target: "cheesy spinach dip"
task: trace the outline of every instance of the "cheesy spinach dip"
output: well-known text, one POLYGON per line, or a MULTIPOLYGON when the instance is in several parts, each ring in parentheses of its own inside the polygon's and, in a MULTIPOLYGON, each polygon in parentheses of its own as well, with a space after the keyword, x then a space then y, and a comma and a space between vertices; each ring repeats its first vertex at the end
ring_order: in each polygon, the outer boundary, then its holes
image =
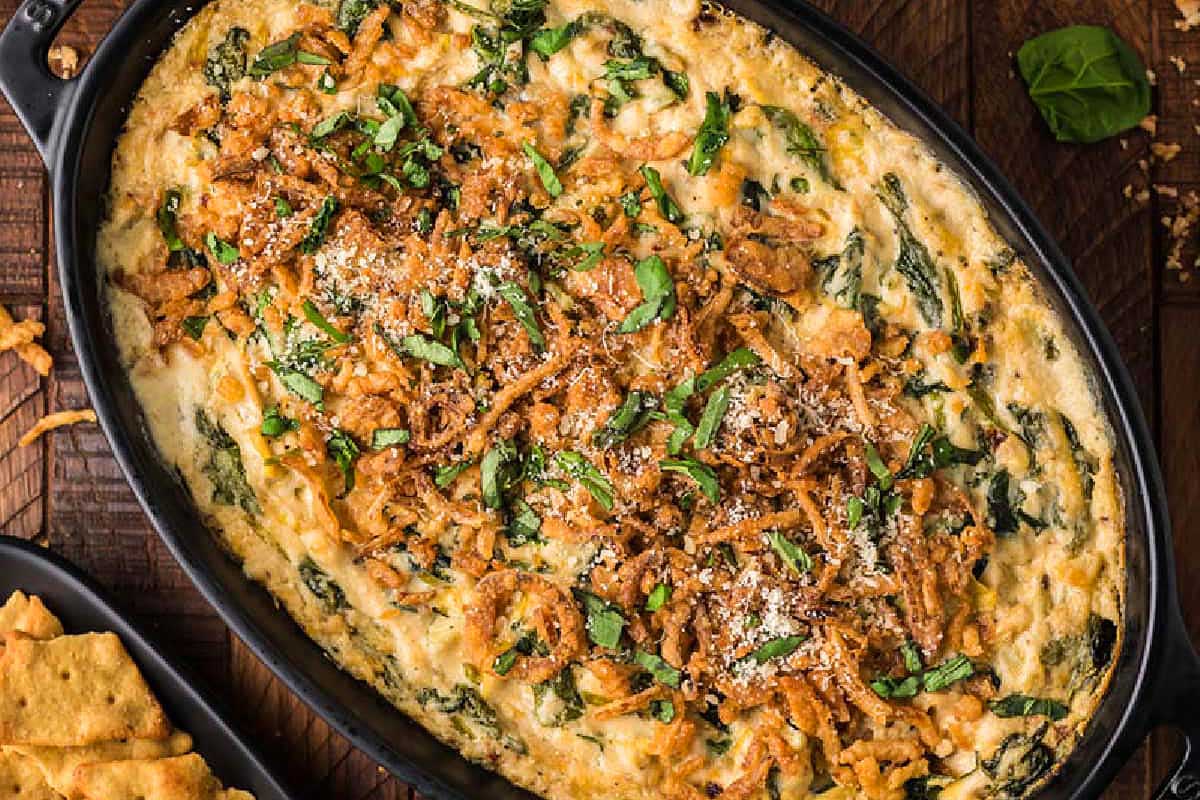
POLYGON ((995 235, 977 199, 921 144, 766 30, 697 0, 354 0, 217 0, 190 21, 148 77, 115 152, 108 219, 100 234, 114 328, 153 436, 214 533, 336 662, 465 755, 552 800, 1021 797, 1035 790, 1067 757, 1099 702, 1119 642, 1123 582, 1123 521, 1109 432, 1077 350, 1024 264, 995 235))

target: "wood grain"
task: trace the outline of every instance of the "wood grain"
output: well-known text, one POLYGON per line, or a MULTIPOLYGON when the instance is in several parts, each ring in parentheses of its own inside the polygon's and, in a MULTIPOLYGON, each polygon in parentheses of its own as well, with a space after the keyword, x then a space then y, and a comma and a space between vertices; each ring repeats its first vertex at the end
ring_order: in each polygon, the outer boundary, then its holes
MULTIPOLYGON (((1200 188, 1200 138, 1196 134, 1200 36, 1175 30, 1176 13, 1170 0, 884 0, 818 0, 817 5, 860 34, 969 129, 1017 186, 1066 251, 1117 340, 1157 434, 1171 502, 1180 575, 1200 575, 1200 345, 1200 275, 1188 283, 1162 271, 1166 242, 1159 219, 1173 210, 1173 198, 1153 192, 1148 204, 1132 203, 1121 194, 1127 183, 1135 191, 1157 184, 1180 191, 1200 188), (1158 76, 1154 108, 1159 117, 1159 139, 1186 145, 1179 157, 1166 164, 1150 158, 1150 136, 1142 131, 1092 147, 1069 147, 1052 142, 1013 71, 1013 53, 1026 38, 1059 25, 1082 22, 1110 25, 1135 46, 1158 76), (1182 75, 1168 60, 1174 54, 1193 63, 1182 75)), ((42 379, 10 353, 0 354, 0 532, 42 540, 95 575, 135 617, 153 627, 171 655, 191 662, 230 698, 238 721, 263 747, 275 765, 309 796, 371 800, 409 800, 413 794, 342 739, 293 696, 226 628, 183 575, 147 523, 97 429, 64 429, 31 448, 15 448, 16 439, 45 411, 87 405, 86 394, 70 349, 54 268, 46 180, 36 153, 10 110, 0 101, 0 300, 19 317, 42 318, 48 324, 47 343, 58 363, 50 379, 42 379)), ((1172 760, 1177 744, 1164 734, 1154 738, 1132 760, 1105 797, 1129 800, 1146 797, 1172 760)), ((107 31, 128 0, 86 0, 59 37, 86 55, 107 31)), ((1193 578, 1180 588, 1192 635, 1200 641, 1200 583, 1193 578)), ((0 20, 11 16, 19 0, 0 0, 0 20)))

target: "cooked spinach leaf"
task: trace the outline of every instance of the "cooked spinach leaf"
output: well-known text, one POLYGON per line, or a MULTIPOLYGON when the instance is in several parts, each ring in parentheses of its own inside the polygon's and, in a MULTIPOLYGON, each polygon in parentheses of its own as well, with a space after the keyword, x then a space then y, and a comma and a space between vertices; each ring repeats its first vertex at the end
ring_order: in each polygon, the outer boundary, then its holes
POLYGON ((836 189, 842 189, 841 185, 833 175, 828 162, 828 155, 825 148, 811 127, 799 119, 795 113, 782 107, 766 105, 760 107, 767 118, 784 136, 788 152, 810 166, 824 182, 836 189))
POLYGON ((245 76, 247 64, 246 44, 250 38, 249 31, 237 26, 230 28, 224 40, 210 49, 203 70, 203 74, 207 84, 217 89, 222 106, 231 99, 231 85, 245 76))
POLYGON ((200 469, 213 485, 212 501, 219 504, 237 506, 253 516, 261 511, 255 492, 248 482, 239 446, 223 427, 211 418, 204 409, 196 407, 194 421, 196 428, 208 445, 208 454, 200 469))
POLYGON ((544 726, 557 727, 580 718, 584 715, 585 711, 583 699, 577 687, 572 666, 568 665, 553 678, 532 687, 534 698, 534 715, 544 726))
POLYGON ((355 35, 363 20, 378 7, 379 0, 341 0, 338 6, 336 20, 337 27, 351 37, 355 35))
POLYGON ((326 613, 331 614, 348 607, 345 595, 341 587, 323 570, 310 558, 305 557, 297 567, 299 576, 304 585, 321 603, 326 613))
POLYGON ((1010 536, 1016 533, 1018 529, 1018 519, 1013 510, 1009 493, 1010 485, 1010 477, 1007 469, 1000 469, 993 476, 989 484, 987 496, 988 522, 994 533, 1001 537, 1010 536))
POLYGON ((925 323, 934 328, 942 327, 943 319, 943 302, 941 296, 940 278, 928 249, 912 232, 904 216, 909 205, 898 177, 893 173, 887 173, 879 185, 879 197, 894 217, 898 241, 898 250, 895 268, 905 279, 925 323))

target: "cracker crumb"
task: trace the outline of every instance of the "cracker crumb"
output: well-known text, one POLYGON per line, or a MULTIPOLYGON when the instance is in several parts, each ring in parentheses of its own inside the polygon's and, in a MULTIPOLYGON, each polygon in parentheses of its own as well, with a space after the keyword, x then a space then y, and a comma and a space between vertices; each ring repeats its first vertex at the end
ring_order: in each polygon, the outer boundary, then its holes
POLYGON ((74 77, 78 74, 80 65, 80 55, 76 49, 68 45, 55 45, 49 49, 47 56, 47 62, 53 72, 63 79, 69 79, 74 77))
POLYGON ((1147 132, 1152 136, 1155 136, 1157 132, 1157 123, 1158 119, 1157 115, 1151 114, 1143 118, 1138 126, 1147 132))
POLYGON ((1185 73, 1187 68, 1187 62, 1182 58, 1178 56, 1170 56, 1169 60, 1175 67, 1180 74, 1185 73))
POLYGON ((1200 27, 1200 0, 1175 0, 1175 4, 1183 19, 1175 21, 1175 26, 1178 30, 1186 32, 1193 28, 1200 27))
POLYGON ((1181 145, 1177 143, 1165 143, 1155 142, 1151 144, 1151 150, 1155 159, 1163 163, 1168 163, 1178 156, 1182 149, 1181 145))

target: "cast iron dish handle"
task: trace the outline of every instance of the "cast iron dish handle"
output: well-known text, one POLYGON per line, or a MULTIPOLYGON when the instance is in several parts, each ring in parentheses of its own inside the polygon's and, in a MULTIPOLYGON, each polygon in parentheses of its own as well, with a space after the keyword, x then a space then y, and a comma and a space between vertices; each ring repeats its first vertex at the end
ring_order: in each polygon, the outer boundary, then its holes
POLYGON ((1150 716, 1153 723, 1176 727, 1184 736, 1184 752, 1180 763, 1154 794, 1153 800, 1200 800, 1200 658, 1190 645, 1188 631, 1176 612, 1166 639, 1167 645, 1159 656, 1160 664, 1151 692, 1150 716))
POLYGON ((26 0, 17 11, 0 36, 0 87, 31 137, 46 164, 51 165, 55 142, 54 131, 60 109, 66 106, 75 85, 75 81, 60 79, 50 71, 47 62, 48 51, 62 25, 79 4, 81 0, 26 0))

